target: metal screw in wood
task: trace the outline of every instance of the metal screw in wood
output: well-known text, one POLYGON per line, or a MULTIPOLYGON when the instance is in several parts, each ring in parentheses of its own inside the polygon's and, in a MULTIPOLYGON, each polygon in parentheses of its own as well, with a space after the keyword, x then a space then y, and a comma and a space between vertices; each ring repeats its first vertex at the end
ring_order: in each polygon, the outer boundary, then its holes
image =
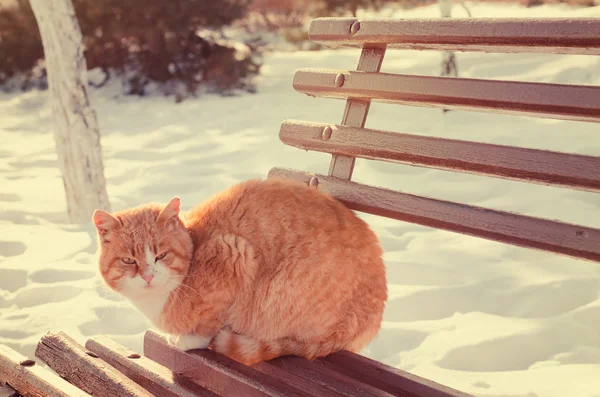
POLYGON ((33 360, 29 359, 26 359, 22 361, 21 360, 19 364, 22 366, 29 367, 33 366, 37 363, 33 360))
POLYGON ((309 186, 312 187, 318 187, 319 182, 317 177, 312 177, 309 182, 309 186))
POLYGON ((330 138, 332 134, 332 129, 330 126, 326 126, 323 130, 321 135, 321 139, 325 141, 329 139, 331 139, 330 138))
POLYGON ((133 359, 137 359, 141 358, 141 355, 137 353, 132 353, 128 355, 127 358, 133 359))
POLYGON ((360 29, 360 23, 359 21, 355 21, 351 26, 350 31, 351 35, 353 35, 357 33, 360 29))
POLYGON ((338 87, 342 87, 344 83, 345 79, 345 78, 344 74, 339 73, 335 78, 335 86, 338 87))

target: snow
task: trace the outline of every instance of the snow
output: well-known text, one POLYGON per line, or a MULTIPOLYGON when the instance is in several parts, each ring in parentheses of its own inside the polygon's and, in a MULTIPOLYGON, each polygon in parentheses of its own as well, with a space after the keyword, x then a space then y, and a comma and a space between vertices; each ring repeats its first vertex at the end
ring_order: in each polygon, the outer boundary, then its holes
MULTIPOLYGON (((364 354, 394 366, 482 397, 596 397, 600 395, 600 264, 515 247, 395 221, 363 215, 380 236, 386 252, 390 295, 381 332, 364 354)), ((268 56, 258 83, 258 93, 233 97, 205 96, 175 104, 172 98, 153 96, 143 98, 119 96, 117 81, 91 93, 100 123, 109 196, 115 210, 155 201, 165 203, 178 194, 185 209, 236 182, 250 178, 264 178, 270 168, 277 166, 326 173, 330 156, 286 147, 276 137, 283 119, 340 122, 344 107, 343 101, 310 98, 294 92, 291 85, 294 70, 300 67, 354 68, 360 51, 351 49, 310 52, 277 52, 268 56)), ((0 342, 32 356, 38 339, 50 329, 64 330, 81 342, 99 333, 141 352, 143 333, 150 325, 129 303, 105 288, 97 275, 95 256, 96 245, 93 225, 67 225, 65 198, 51 132, 52 120, 46 92, 34 92, 0 95, 0 342)), ((414 167, 358 160, 354 180, 423 195, 600 227, 600 200, 597 194, 414 167)), ((598 124, 463 112, 441 114, 440 110, 373 104, 367 127, 435 136, 596 155, 600 155, 598 124)), ((460 76, 467 77, 600 85, 600 57, 459 53, 457 57, 460 76)), ((523 16, 600 17, 600 7, 573 9, 559 4, 526 9, 515 5, 469 3, 474 16, 523 16)), ((439 72, 439 52, 389 51, 384 62, 383 71, 435 75, 439 72)), ((438 16, 436 5, 408 11, 384 10, 387 16, 420 17, 438 16)), ((454 16, 461 16, 462 8, 455 7, 454 16)))

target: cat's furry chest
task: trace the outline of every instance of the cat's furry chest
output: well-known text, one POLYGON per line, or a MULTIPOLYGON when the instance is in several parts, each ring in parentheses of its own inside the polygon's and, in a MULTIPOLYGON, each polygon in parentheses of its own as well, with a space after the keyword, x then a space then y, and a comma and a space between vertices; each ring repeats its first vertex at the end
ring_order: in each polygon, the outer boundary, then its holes
POLYGON ((161 328, 161 316, 170 295, 171 291, 167 291, 159 293, 146 295, 130 299, 133 305, 146 317, 150 320, 152 324, 160 328, 161 328))

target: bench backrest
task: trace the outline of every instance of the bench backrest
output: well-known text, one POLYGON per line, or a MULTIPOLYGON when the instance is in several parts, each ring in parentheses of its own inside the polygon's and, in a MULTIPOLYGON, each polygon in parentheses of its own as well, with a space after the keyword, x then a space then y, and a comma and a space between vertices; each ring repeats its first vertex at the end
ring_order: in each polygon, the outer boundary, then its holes
POLYGON ((350 181, 356 157, 394 162, 499 177, 589 191, 600 192, 600 157, 412 135, 364 128, 371 101, 452 109, 460 109, 600 123, 600 87, 556 84, 419 76, 379 73, 387 48, 498 52, 533 52, 542 53, 600 55, 600 19, 505 19, 359 20, 351 18, 318 18, 311 23, 309 37, 316 42, 332 46, 363 48, 357 71, 302 69, 295 73, 294 89, 309 96, 347 99, 342 122, 338 125, 289 120, 281 125, 280 139, 286 144, 307 150, 332 153, 328 175, 317 175, 304 172, 277 168, 271 170, 268 176, 291 178, 323 189, 355 210, 525 247, 539 249, 600 262, 600 230, 592 228, 413 195, 350 181))

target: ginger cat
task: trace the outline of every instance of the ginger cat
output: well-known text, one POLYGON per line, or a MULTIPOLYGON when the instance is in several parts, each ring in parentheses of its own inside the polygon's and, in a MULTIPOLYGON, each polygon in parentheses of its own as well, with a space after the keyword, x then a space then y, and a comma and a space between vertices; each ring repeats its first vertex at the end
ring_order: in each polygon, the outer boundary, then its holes
POLYGON ((248 365, 284 355, 297 355, 312 359, 345 349, 357 353, 374 338, 380 327, 387 294, 386 278, 381 249, 377 237, 363 221, 341 203, 325 193, 299 183, 285 180, 269 179, 265 181, 252 180, 235 185, 184 214, 180 214, 180 200, 176 197, 166 206, 150 204, 112 214, 99 210, 94 211, 93 220, 99 232, 99 265, 101 274, 108 286, 126 297, 161 330, 171 335, 170 341, 181 350, 210 348, 248 365))

